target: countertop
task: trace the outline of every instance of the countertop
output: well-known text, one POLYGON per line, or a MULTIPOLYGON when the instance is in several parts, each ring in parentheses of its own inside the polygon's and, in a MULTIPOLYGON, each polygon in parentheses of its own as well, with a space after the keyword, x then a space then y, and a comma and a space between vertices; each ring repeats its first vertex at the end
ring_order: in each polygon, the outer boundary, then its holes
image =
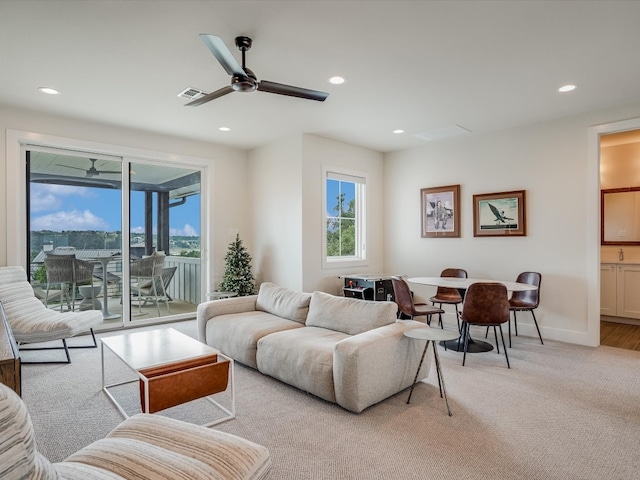
POLYGON ((617 260, 609 260, 601 259, 601 265, 604 264, 628 265, 636 265, 640 264, 640 260, 621 260, 623 261, 617 260))

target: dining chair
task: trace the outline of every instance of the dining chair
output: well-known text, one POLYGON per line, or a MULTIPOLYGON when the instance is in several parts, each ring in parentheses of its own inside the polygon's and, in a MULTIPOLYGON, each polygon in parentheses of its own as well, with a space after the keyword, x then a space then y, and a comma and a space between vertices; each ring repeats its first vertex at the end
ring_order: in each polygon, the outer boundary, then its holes
POLYGON ((426 321, 427 325, 430 325, 432 315, 437 314, 439 315, 439 324, 443 329, 442 318, 441 314, 445 312, 442 309, 422 303, 414 303, 412 293, 406 280, 398 276, 392 276, 392 284, 394 292, 395 301, 398 305, 399 313, 402 313, 411 319, 415 316, 426 316, 426 321))
MULTIPOLYGON (((533 317, 534 323, 542 345, 544 344, 534 311, 539 306, 540 294, 541 274, 537 272, 523 272, 518 275, 516 282, 533 285, 537 287, 535 290, 515 291, 509 299, 509 307, 513 314, 515 335, 518 336, 516 311, 530 311, 533 317)), ((511 348, 511 328, 509 322, 509 345, 511 348)))
POLYGON ((496 343, 496 350, 499 355, 499 347, 496 326, 500 331, 503 347, 508 368, 510 368, 507 350, 504 340, 502 328, 502 323, 508 323, 510 319, 509 301, 506 288, 502 283, 492 282, 479 282, 471 284, 466 292, 462 314, 462 334, 464 338, 464 343, 463 366, 465 365, 467 352, 470 336, 470 326, 475 325, 485 327, 493 327, 496 343))
MULTIPOLYGON (((435 296, 431 297, 430 300, 435 307, 436 303, 440 309, 443 304, 455 305, 456 317, 459 332, 461 330, 460 315, 458 305, 462 304, 463 300, 462 296, 458 290, 454 288, 444 287, 438 287, 435 296)), ((455 268, 447 268, 442 271, 440 277, 464 278, 468 278, 466 270, 455 268)))

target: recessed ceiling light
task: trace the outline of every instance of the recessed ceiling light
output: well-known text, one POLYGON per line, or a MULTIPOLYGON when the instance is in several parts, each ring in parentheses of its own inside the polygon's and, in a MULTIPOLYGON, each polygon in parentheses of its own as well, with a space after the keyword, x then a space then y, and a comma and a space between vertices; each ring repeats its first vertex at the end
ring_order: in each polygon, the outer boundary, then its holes
POLYGON ((225 132, 231 131, 230 130, 230 128, 228 127, 220 127, 219 130, 225 132))
POLYGON ((392 131, 394 132, 392 133, 397 134, 401 134, 405 132, 403 129, 397 129, 392 131))
POLYGON ((329 79, 329 82, 336 85, 341 84, 345 82, 345 80, 343 77, 339 76, 334 76, 329 79))
POLYGON ((572 91, 576 89, 576 85, 570 84, 566 84, 568 85, 561 86, 558 90, 558 91, 563 93, 572 91))
POLYGON ((49 87, 39 87, 38 90, 43 93, 54 95, 56 95, 60 93, 59 91, 53 88, 49 87))

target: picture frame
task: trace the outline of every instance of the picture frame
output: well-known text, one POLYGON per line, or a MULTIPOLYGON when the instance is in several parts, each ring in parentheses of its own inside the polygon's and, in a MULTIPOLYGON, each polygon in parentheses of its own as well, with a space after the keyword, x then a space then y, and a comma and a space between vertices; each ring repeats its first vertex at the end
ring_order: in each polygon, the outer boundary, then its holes
POLYGON ((421 224, 422 238, 451 238, 460 237, 460 184, 437 187, 425 188, 420 189, 421 203, 421 224))
POLYGON ((526 236, 526 190, 513 191, 473 195, 473 211, 474 237, 491 236, 526 236))

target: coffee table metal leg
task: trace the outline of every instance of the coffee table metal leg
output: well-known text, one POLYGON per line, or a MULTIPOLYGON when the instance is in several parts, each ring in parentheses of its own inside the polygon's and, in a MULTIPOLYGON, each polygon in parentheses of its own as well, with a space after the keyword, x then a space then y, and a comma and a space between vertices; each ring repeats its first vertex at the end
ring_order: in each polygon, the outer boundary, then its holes
POLYGON ((438 378, 439 384, 441 387, 440 391, 441 397, 444 395, 445 402, 447 407, 448 415, 452 417, 452 413, 449 406, 448 401, 443 374, 442 373, 440 361, 436 343, 435 342, 431 342, 433 346, 434 356, 438 378))
POLYGON ((427 340, 420 360, 414 379, 407 402, 405 403, 409 404, 419 373, 422 366, 425 355, 430 342, 431 341, 427 340))
POLYGON ((208 427, 221 423, 228 420, 236 418, 235 397, 235 385, 234 370, 235 372, 234 360, 221 354, 217 354, 222 357, 230 361, 229 376, 229 386, 231 398, 230 401, 230 408, 225 407, 211 396, 204 397, 222 411, 227 414, 227 416, 209 423, 202 425, 208 427))
POLYGON ((129 416, 126 412, 111 393, 109 390, 110 387, 120 386, 128 383, 132 383, 134 381, 128 381, 112 384, 107 385, 105 379, 105 371, 104 348, 105 344, 101 342, 101 352, 102 374, 102 389, 103 391, 126 420, 129 416))

